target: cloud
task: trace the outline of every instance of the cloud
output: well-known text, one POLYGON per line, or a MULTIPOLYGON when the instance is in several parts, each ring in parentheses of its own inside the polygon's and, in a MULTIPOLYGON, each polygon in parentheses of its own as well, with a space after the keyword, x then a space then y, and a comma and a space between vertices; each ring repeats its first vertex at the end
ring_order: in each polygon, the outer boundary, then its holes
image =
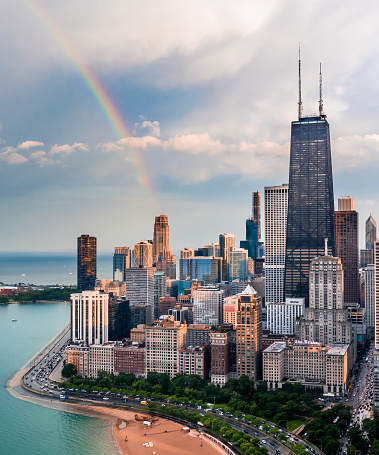
POLYGON ((89 151, 88 146, 87 144, 79 143, 75 143, 71 145, 66 144, 59 146, 57 144, 51 147, 49 154, 52 155, 61 154, 65 155, 69 155, 77 151, 89 151))
POLYGON ((143 116, 138 116, 145 121, 141 122, 143 123, 135 123, 134 126, 134 133, 138 133, 140 132, 146 135, 148 135, 158 137, 160 136, 160 129, 159 122, 157 121, 150 122, 152 121, 144 120, 143 116))
POLYGON ((35 160, 39 165, 41 167, 48 165, 52 165, 54 164, 54 160, 48 157, 47 156, 46 152, 42 150, 38 151, 37 151, 30 154, 30 159, 35 160))
POLYGON ((25 141, 18 145, 18 148, 21 149, 28 149, 32 147, 41 146, 45 145, 44 144, 43 142, 33 141, 25 141))
POLYGON ((340 172, 348 170, 361 169, 367 168, 372 166, 376 163, 379 152, 379 134, 362 135, 357 135, 340 137, 333 141, 332 142, 332 150, 333 164, 336 171, 340 172))
POLYGON ((16 152, 10 152, 12 153, 8 153, 1 155, 1 159, 5 161, 9 164, 13 165, 14 164, 22 164, 28 162, 28 159, 22 155, 16 152))

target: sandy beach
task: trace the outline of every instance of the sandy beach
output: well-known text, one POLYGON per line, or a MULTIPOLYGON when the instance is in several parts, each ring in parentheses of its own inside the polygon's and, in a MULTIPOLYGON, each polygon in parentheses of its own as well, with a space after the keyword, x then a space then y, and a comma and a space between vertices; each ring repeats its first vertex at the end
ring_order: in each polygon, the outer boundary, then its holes
POLYGON ((226 454, 226 451, 206 437, 201 435, 195 430, 188 432, 183 431, 183 426, 174 422, 160 418, 148 428, 143 421, 135 420, 135 412, 111 407, 69 403, 31 395, 21 386, 22 375, 28 370, 19 370, 6 385, 8 391, 16 398, 31 402, 38 405, 60 410, 104 419, 109 422, 109 428, 112 433, 116 445, 121 455, 137 455, 141 454, 152 455, 190 455, 199 451, 205 455, 226 454), (149 448, 143 445, 147 443, 152 443, 149 448))

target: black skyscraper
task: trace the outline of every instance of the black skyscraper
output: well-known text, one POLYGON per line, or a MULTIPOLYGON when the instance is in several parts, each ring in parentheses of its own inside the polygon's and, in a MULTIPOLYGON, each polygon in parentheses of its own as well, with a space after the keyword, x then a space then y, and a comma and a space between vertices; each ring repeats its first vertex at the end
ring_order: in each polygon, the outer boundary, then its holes
POLYGON ((97 256, 96 241, 96 237, 91 237, 88 235, 83 235, 78 237, 77 252, 77 285, 79 290, 93 290, 95 285, 96 277, 96 266, 97 256))
POLYGON ((328 254, 335 257, 334 199, 333 194, 332 169, 329 125, 323 112, 321 89, 321 67, 320 71, 320 90, 319 115, 304 117, 302 115, 300 72, 300 59, 299 61, 299 120, 292 122, 291 133, 290 165, 289 178, 287 227, 286 242, 285 285, 285 297, 304 297, 307 305, 309 290, 309 272, 310 262, 315 256, 325 255, 325 238, 328 238, 328 254))

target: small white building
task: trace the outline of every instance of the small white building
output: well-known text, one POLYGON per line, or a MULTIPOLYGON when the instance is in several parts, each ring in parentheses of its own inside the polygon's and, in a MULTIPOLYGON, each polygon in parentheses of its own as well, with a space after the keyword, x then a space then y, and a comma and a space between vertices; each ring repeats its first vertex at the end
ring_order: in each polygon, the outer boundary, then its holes
POLYGON ((287 298, 285 303, 266 303, 267 317, 267 328, 272 334, 277 335, 281 334, 286 335, 294 335, 295 333, 296 319, 303 315, 305 311, 305 298, 287 298))

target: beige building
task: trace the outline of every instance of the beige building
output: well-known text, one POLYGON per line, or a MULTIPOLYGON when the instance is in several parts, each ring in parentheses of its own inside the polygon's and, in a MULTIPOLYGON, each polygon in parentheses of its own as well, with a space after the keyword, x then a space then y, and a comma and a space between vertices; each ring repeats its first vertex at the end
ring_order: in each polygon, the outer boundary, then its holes
POLYGON ((237 323, 238 298, 238 295, 228 297, 224 298, 223 313, 223 323, 226 324, 232 324, 234 329, 236 329, 237 323))
POLYGON ((130 330, 130 338, 132 343, 136 343, 141 344, 145 343, 146 333, 145 328, 145 324, 138 324, 137 327, 130 330))
POLYGON ((180 371, 180 360, 179 351, 184 347, 187 329, 187 325, 176 321, 171 317, 159 322, 155 321, 154 325, 146 326, 146 349, 147 353, 146 358, 146 372, 152 371, 160 373, 168 373, 172 379, 180 371))
POLYGON ((65 352, 66 358, 66 363, 74 364, 77 368, 77 375, 84 378, 89 376, 89 347, 81 345, 71 345, 67 347, 65 352))
POLYGON ((153 246, 151 241, 144 240, 146 241, 141 241, 134 245, 134 267, 139 268, 143 268, 152 267, 153 263, 153 246))
POLYGON ((91 345, 89 349, 89 377, 93 378, 97 378, 99 371, 106 371, 107 373, 114 374, 114 351, 115 343, 111 342, 103 345, 91 345))
POLYGON ((191 346, 186 347, 188 348, 183 348, 180 352, 180 373, 185 373, 183 374, 189 375, 193 374, 198 375, 204 379, 208 379, 209 375, 209 352, 207 347, 191 346))
POLYGON ((125 295, 126 289, 126 287, 125 282, 121 282, 116 280, 97 279, 95 283, 95 286, 94 290, 101 290, 107 293, 113 293, 117 298, 121 298, 121 296, 125 295))
POLYGON ((351 356, 349 351, 352 349, 352 345, 346 345, 338 344, 331 346, 323 346, 322 343, 312 342, 305 342, 295 341, 294 345, 283 342, 276 342, 263 351, 263 380, 266 381, 269 389, 281 388, 285 382, 300 382, 304 385, 311 388, 318 387, 322 387, 325 394, 331 393, 335 396, 343 396, 347 391, 347 385, 349 373, 352 366, 350 360, 351 356))

